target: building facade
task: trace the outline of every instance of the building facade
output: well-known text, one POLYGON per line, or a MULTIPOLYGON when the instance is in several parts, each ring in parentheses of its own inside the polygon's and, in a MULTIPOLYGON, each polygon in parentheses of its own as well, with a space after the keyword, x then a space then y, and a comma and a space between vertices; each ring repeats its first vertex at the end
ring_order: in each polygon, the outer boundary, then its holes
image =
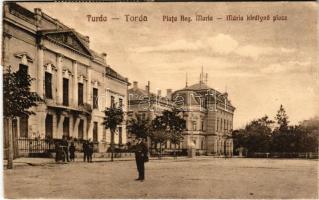
MULTIPOLYGON (((80 139, 90 139, 97 143, 100 151, 104 152, 110 143, 110 135, 109 130, 104 129, 102 124, 104 116, 104 109, 114 104, 118 104, 125 109, 127 106, 127 91, 129 83, 127 78, 123 77, 115 71, 106 63, 106 53, 98 54, 89 47, 90 42, 88 37, 81 34, 57 20, 49 16, 36 7, 33 12, 15 3, 5 3, 3 15, 3 60, 4 72, 10 66, 13 71, 24 69, 35 79, 32 83, 31 87, 31 91, 36 92, 44 99, 44 103, 40 103, 37 107, 30 108, 37 114, 22 118, 17 119, 17 130, 19 138, 55 138, 60 139, 64 136, 80 139)), ((126 120, 118 128, 118 133, 115 137, 115 144, 126 144, 126 120)))
MULTIPOLYGON (((156 94, 151 92, 150 91, 150 81, 145 87, 145 89, 139 88, 137 80, 133 82, 133 87, 128 90, 128 119, 135 118, 137 114, 140 117, 145 118, 149 118, 147 119, 152 120, 157 116, 161 115, 164 110, 168 110, 172 109, 173 103, 171 100, 172 90, 167 88, 165 97, 159 89, 156 94)), ((164 151, 168 152, 176 148, 175 146, 170 144, 170 141, 167 141, 163 147, 164 151)), ((155 153, 155 150, 160 148, 159 145, 148 139, 149 146, 152 152, 155 153)), ((135 135, 128 133, 129 137, 129 140, 133 140, 135 135)))
POLYGON ((223 155, 232 156, 233 150, 233 141, 231 135, 233 127, 233 120, 235 108, 232 106, 227 93, 221 93, 210 87, 202 80, 199 83, 189 86, 186 83, 186 87, 180 90, 175 91, 172 95, 172 99, 178 108, 184 110, 184 118, 186 121, 186 129, 184 133, 183 149, 187 149, 190 147, 195 147, 198 154, 213 155, 223 155))

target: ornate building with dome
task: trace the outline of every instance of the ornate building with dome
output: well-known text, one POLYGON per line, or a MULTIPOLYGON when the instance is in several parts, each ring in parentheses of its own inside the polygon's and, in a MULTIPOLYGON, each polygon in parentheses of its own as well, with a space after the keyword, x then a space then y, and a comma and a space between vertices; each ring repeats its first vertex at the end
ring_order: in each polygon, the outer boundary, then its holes
POLYGON ((203 81, 202 74, 199 83, 188 86, 187 83, 185 88, 173 92, 172 97, 172 101, 174 101, 178 107, 184 111, 184 118, 186 121, 186 126, 187 128, 184 133, 184 140, 182 146, 182 148, 186 149, 194 145, 199 155, 223 155, 232 156, 233 150, 233 142, 231 134, 233 127, 233 121, 235 108, 231 103, 226 92, 222 93, 214 89, 207 85, 207 81, 203 81))

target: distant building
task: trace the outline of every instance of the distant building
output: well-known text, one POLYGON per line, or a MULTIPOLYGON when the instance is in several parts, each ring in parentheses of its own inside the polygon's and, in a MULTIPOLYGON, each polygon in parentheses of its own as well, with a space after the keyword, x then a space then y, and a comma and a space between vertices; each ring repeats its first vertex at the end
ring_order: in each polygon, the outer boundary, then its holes
POLYGON ((184 110, 184 118, 186 122, 187 129, 184 133, 184 139, 182 148, 186 148, 195 145, 198 154, 215 155, 232 155, 233 149, 233 141, 231 135, 233 127, 233 118, 235 109, 228 98, 228 93, 221 93, 210 87, 202 79, 199 83, 192 85, 176 91, 172 95, 172 100, 177 103, 179 108, 184 110))
MULTIPOLYGON (((89 37, 81 34, 41 11, 38 7, 32 12, 25 8, 15 3, 8 3, 4 3, 3 24, 3 62, 4 70, 11 66, 14 71, 23 68, 36 80, 32 82, 31 90, 38 93, 46 102, 32 109, 36 114, 29 117, 20 118, 16 121, 15 130, 19 138, 55 138, 60 139, 64 136, 80 139, 91 139, 98 144, 99 150, 104 152, 109 145, 110 141, 110 135, 109 130, 105 130, 102 124, 104 115, 103 109, 117 103, 125 108, 127 105, 127 99, 128 79, 123 77, 112 69, 107 63, 105 53, 99 54, 92 50, 89 46, 89 37)), ((115 144, 126 144, 126 120, 118 128, 118 133, 115 137, 115 144)))
MULTIPOLYGON (((150 82, 145 86, 145 90, 138 87, 138 81, 133 81, 133 87, 128 90, 128 119, 134 118, 137 115, 143 118, 147 118, 153 120, 157 116, 161 115, 163 110, 170 110, 173 104, 171 100, 172 90, 167 88, 166 95, 167 96, 163 96, 161 90, 157 90, 157 94, 150 92, 150 82)), ((149 140, 149 145, 151 149, 155 149, 155 144, 149 140)), ((132 140, 135 136, 132 134, 128 133, 128 140, 132 140)), ((166 150, 170 149, 167 144, 165 144, 166 150)))
MULTIPOLYGON (((231 156, 233 152, 233 141, 231 135, 233 127, 233 117, 235 109, 228 98, 228 93, 222 93, 210 87, 202 80, 198 83, 173 92, 168 88, 166 97, 162 97, 161 90, 156 94, 150 92, 150 84, 146 85, 145 89, 139 88, 137 82, 133 82, 133 87, 128 90, 128 118, 132 118, 136 115, 147 117, 151 120, 162 113, 163 110, 170 110, 174 106, 182 110, 184 118, 186 121, 186 129, 183 134, 184 138, 183 142, 179 145, 177 145, 177 149, 186 150, 192 146, 196 146, 197 154, 212 155, 226 155, 231 156)), ((175 146, 170 143, 169 140, 162 148, 167 152, 174 150, 175 146)), ((155 147, 154 143, 149 144, 153 150, 155 147)), ((131 135, 128 138, 133 139, 131 135)))

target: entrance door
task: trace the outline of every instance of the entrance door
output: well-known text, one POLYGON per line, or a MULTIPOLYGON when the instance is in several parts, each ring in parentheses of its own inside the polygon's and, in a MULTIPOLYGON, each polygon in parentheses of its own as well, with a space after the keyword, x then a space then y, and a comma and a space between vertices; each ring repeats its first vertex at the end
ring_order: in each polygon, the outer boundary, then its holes
POLYGON ((47 138, 51 138, 52 140, 53 136, 53 116, 49 114, 47 114, 45 122, 45 137, 47 138))

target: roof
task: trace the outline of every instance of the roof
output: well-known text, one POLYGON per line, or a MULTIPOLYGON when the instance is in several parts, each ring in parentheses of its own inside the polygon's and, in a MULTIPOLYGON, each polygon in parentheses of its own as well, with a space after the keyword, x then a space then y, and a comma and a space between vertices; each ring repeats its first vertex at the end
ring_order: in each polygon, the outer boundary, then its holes
POLYGON ((211 88, 207 85, 205 83, 199 82, 201 83, 194 84, 190 86, 184 88, 184 89, 191 90, 202 90, 213 89, 211 88))

